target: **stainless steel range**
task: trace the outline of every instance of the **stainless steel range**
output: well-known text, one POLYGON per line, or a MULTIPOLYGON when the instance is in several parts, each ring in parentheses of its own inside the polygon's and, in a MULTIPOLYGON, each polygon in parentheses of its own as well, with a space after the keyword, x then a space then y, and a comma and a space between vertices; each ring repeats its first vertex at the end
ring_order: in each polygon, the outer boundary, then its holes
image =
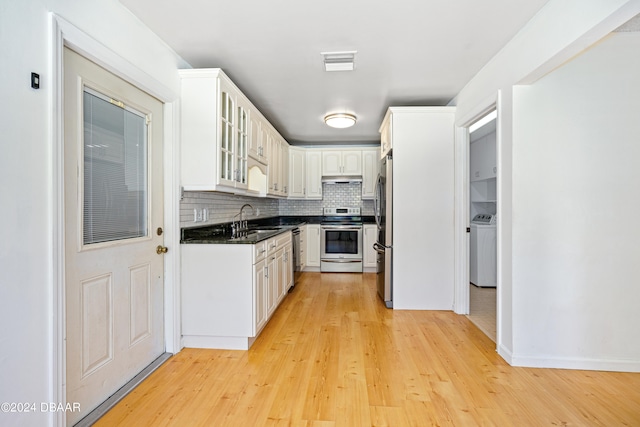
POLYGON ((322 272, 362 272, 363 256, 362 245, 363 241, 362 234, 362 224, 361 211, 359 207, 339 207, 335 208, 323 208, 323 219, 321 223, 321 263, 320 268, 322 272))

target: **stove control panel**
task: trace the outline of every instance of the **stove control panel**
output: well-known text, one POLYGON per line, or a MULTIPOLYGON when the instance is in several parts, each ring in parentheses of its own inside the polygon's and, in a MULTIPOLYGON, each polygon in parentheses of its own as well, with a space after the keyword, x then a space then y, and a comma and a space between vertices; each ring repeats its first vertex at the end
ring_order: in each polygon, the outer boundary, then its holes
POLYGON ((324 208, 322 213, 326 216, 340 216, 344 215, 345 216, 360 215, 361 211, 361 207, 334 207, 330 208, 324 208))

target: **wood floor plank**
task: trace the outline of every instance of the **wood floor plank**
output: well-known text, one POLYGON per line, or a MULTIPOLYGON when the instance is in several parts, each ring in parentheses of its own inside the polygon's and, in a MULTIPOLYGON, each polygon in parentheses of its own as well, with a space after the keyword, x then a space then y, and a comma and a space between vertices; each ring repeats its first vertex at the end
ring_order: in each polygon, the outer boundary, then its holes
POLYGON ((304 273, 300 281, 280 306, 249 351, 185 349, 171 358, 102 418, 96 426, 283 426, 306 427, 405 426, 640 426, 640 374, 565 370, 517 368, 508 365, 495 351, 495 344, 466 317, 443 311, 400 311, 386 309, 376 293, 375 275, 304 273))

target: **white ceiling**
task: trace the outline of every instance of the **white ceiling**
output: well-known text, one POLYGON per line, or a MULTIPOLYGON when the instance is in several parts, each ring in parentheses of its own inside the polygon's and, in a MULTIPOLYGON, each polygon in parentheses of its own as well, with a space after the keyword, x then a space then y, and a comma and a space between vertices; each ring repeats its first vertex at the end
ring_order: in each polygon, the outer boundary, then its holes
POLYGON ((194 68, 218 67, 223 69, 241 90, 291 144, 379 142, 378 128, 388 105, 446 105, 464 86, 549 0, 393 0, 326 0, 322 1, 274 0, 219 1, 213 0, 119 0, 194 68), (354 72, 325 72, 320 52, 357 50, 354 72), (331 129, 322 120, 325 115, 334 112, 352 112, 359 118, 356 125, 348 129, 331 129))

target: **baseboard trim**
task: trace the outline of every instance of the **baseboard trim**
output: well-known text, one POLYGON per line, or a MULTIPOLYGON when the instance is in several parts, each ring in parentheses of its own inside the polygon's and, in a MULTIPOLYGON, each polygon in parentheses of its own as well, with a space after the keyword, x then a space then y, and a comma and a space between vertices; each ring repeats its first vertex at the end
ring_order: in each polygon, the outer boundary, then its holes
POLYGON ((536 368, 549 368, 562 369, 583 370, 639 373, 640 371, 640 361, 632 360, 599 359, 577 358, 544 357, 512 355, 510 363, 512 366, 536 368))
POLYGON ((106 400, 74 425, 74 427, 88 427, 92 425, 96 422, 130 392, 149 376, 153 372, 173 355, 170 353, 164 353, 149 365, 106 400))

